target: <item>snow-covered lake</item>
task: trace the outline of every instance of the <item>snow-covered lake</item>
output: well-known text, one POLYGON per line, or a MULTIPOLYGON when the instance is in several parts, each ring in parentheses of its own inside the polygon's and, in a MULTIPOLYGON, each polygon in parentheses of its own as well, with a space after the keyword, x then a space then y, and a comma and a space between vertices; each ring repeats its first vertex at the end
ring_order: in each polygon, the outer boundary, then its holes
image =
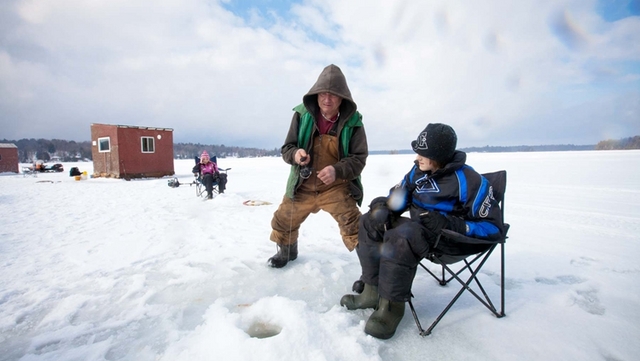
MULTIPOLYGON (((480 172, 507 169, 506 220, 511 226, 506 247, 506 317, 497 319, 469 295, 463 296, 428 337, 420 337, 408 308, 394 338, 384 341, 365 335, 362 328, 372 310, 347 311, 338 302, 360 275, 358 257, 344 248, 336 224, 326 212, 313 215, 301 226, 299 258, 282 269, 270 269, 265 262, 276 250, 269 238, 271 217, 283 195, 289 167, 279 158, 220 158, 219 167, 230 168, 227 192, 208 202, 197 198, 193 187, 169 188, 167 178, 128 181, 102 178, 77 181, 67 175, 73 165, 92 174, 92 163, 64 163, 65 172, 31 176, 0 174, 0 360, 168 360, 464 360, 587 360, 634 361, 640 354, 640 265, 640 151, 627 151, 605 151, 468 154, 468 163, 480 172), (272 205, 244 206, 246 200, 266 200, 272 205)), ((413 155, 372 155, 364 171, 365 207, 374 196, 383 195, 412 167, 413 155)), ((455 287, 440 287, 421 270, 414 284, 415 304, 424 324, 438 314, 455 287)), ((493 257, 481 275, 490 294, 497 294, 498 257, 493 257)), ((183 184, 191 181, 192 160, 175 161, 176 175, 183 184)))

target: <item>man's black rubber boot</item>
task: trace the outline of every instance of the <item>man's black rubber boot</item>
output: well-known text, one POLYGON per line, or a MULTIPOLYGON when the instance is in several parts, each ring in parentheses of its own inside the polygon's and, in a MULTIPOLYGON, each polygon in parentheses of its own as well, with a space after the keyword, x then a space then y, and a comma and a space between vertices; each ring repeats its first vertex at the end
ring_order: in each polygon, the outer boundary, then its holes
POLYGON ((278 252, 268 260, 269 266, 276 268, 281 268, 285 266, 288 262, 296 259, 298 254, 297 242, 290 245, 278 245, 278 252))

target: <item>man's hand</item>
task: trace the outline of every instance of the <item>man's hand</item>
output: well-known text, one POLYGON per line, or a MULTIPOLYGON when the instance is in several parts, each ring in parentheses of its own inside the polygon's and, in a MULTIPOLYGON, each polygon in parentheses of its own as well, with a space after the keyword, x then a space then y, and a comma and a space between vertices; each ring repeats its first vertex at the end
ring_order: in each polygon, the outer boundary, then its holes
POLYGON ((300 148, 301 149, 298 149, 294 155, 294 161, 298 164, 303 166, 309 164, 310 162, 310 158, 307 153, 304 149, 300 148))
POLYGON ((319 172, 317 174, 317 178, 321 180, 324 184, 329 185, 333 183, 336 179, 336 172, 334 167, 330 165, 324 168, 319 172))

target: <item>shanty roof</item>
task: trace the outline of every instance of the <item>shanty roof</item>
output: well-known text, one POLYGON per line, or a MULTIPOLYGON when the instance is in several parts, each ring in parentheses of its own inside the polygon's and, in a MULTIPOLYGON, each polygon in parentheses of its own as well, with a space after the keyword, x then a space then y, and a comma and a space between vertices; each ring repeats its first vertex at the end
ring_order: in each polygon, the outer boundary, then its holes
POLYGON ((152 130, 169 131, 173 131, 173 129, 171 128, 152 127, 142 126, 119 125, 112 124, 92 123, 91 126, 95 125, 114 126, 120 128, 142 129, 147 130, 152 130))

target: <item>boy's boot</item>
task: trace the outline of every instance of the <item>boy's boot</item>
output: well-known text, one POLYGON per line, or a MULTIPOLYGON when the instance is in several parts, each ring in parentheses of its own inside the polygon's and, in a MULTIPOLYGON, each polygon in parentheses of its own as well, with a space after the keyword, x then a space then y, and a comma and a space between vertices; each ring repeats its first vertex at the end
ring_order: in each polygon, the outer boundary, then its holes
POLYGON ((373 312, 367 322, 364 329, 365 333, 380 339, 389 339, 394 335, 399 324, 403 317, 405 309, 405 302, 393 302, 384 298, 380 298, 376 311, 373 312))
POLYGON ((378 287, 364 283, 364 288, 361 294, 355 294, 357 295, 349 294, 343 296, 340 301, 340 305, 345 307, 350 310, 371 308, 375 308, 378 303, 378 287))
POLYGON ((269 266, 276 268, 281 268, 285 266, 288 262, 296 259, 298 254, 297 242, 290 245, 277 245, 278 250, 276 254, 270 258, 269 258, 268 262, 269 266))

